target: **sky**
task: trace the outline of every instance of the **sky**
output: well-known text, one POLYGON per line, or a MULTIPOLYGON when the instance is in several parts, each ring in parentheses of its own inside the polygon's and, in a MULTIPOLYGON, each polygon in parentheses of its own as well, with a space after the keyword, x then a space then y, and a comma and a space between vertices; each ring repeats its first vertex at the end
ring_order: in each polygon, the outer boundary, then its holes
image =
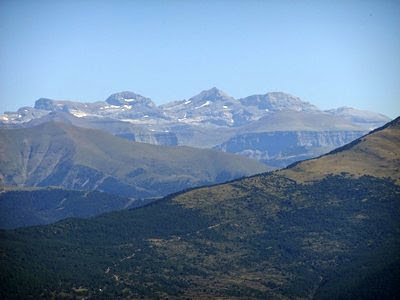
POLYGON ((0 112, 13 111, 23 106, 33 106, 35 100, 42 97, 89 102, 104 100, 112 93, 129 90, 151 98, 158 104, 190 98, 201 91, 215 86, 236 98, 276 91, 288 92, 325 109, 348 106, 375 111, 393 118, 400 115, 400 1, 377 0, 373 1, 299 1, 214 0, 206 1, 122 1, 81 0, 49 1, 0 0, 0 112))

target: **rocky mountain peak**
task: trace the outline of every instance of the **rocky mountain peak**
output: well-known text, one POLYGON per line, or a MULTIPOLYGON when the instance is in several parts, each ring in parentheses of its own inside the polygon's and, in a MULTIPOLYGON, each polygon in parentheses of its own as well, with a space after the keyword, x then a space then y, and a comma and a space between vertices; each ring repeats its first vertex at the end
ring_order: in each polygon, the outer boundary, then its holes
POLYGON ((35 101, 35 103, 34 108, 36 109, 49 110, 53 110, 54 100, 46 98, 41 98, 35 101))
POLYGON ((155 107, 155 105, 151 99, 135 93, 130 91, 125 91, 113 94, 106 99, 106 102, 111 105, 119 106, 135 104, 143 104, 150 107, 155 107))
POLYGON ((243 104, 241 105, 250 106, 255 106, 263 110, 271 111, 288 110, 302 111, 315 110, 319 110, 316 106, 304 101, 299 98, 283 92, 272 92, 262 95, 254 95, 243 98, 238 100, 243 104))
POLYGON ((387 116, 377 113, 365 110, 356 109, 351 107, 344 106, 336 109, 327 110, 326 112, 333 115, 342 117, 343 118, 355 123, 366 124, 370 124, 370 130, 380 126, 383 123, 389 122, 391 120, 387 116))
POLYGON ((215 87, 212 88, 208 90, 205 90, 201 92, 197 95, 189 99, 190 100, 194 102, 201 101, 209 101, 228 100, 233 100, 233 97, 230 96, 224 92, 215 87))

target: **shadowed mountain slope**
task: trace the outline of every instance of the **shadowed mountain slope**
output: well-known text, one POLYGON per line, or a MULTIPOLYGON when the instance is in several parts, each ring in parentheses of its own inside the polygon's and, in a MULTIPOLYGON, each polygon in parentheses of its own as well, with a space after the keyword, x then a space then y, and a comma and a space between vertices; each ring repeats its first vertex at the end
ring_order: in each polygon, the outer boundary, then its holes
POLYGON ((86 218, 91 217, 112 211, 142 206, 151 201, 149 200, 137 200, 99 192, 97 191, 74 191, 57 188, 8 188, 0 191, 0 228, 5 229, 47 224, 53 223, 66 218, 86 218))

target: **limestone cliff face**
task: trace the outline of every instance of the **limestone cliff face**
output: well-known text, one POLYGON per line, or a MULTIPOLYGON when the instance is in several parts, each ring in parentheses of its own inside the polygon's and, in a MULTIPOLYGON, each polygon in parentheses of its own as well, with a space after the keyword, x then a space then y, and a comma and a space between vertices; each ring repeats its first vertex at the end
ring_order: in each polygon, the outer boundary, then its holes
POLYGON ((178 146, 178 140, 176 134, 172 132, 141 132, 135 133, 130 132, 132 133, 126 133, 116 134, 116 136, 133 141, 138 142, 151 144, 156 145, 178 146))
POLYGON ((235 136, 224 143, 215 148, 227 152, 244 155, 261 161, 269 165, 276 167, 284 167, 296 161, 311 158, 322 154, 348 143, 365 134, 365 131, 277 131, 273 132, 267 132, 242 134, 235 136))

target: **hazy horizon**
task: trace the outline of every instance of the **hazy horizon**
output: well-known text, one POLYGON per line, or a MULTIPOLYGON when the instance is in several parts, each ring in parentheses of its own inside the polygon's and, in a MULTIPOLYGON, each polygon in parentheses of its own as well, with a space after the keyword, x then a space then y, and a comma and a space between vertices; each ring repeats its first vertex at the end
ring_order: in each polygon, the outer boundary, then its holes
POLYGON ((207 1, 200 3, 193 1, 150 1, 142 2, 120 1, 116 2, 100 1, 3 1, 0 6, 0 112, 13 111, 23 106, 33 106, 35 100, 42 97, 89 102, 105 100, 112 93, 129 90, 150 98, 158 105, 171 101, 186 99, 214 86, 236 98, 276 91, 290 93, 323 109, 350 106, 382 113, 392 118, 400 116, 400 56, 400 3, 396 1, 339 1, 334 3, 322 1, 207 1))

